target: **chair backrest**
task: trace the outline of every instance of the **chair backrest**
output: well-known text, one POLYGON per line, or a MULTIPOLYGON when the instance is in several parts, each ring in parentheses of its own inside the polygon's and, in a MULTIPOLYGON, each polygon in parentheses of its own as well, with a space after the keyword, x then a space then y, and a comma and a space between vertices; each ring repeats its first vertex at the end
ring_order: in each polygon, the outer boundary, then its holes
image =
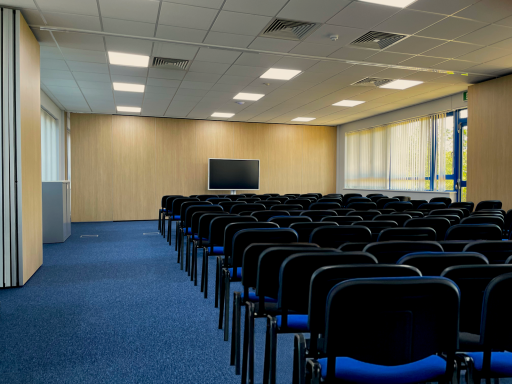
POLYGON ((446 208, 446 205, 444 203, 440 202, 435 202, 433 203, 429 203, 421 204, 418 208, 418 209, 430 212, 431 211, 433 210, 444 209, 446 208))
POLYGON ((434 229, 429 227, 402 227, 400 228, 390 228, 382 230, 380 233, 377 240, 378 242, 399 240, 404 241, 436 241, 436 233, 434 229))
MULTIPOLYGON (((199 241, 199 243, 202 247, 202 239, 210 239, 210 224, 213 219, 220 216, 230 216, 237 217, 239 216, 229 214, 228 212, 213 212, 211 213, 207 213, 198 215, 198 222, 197 226, 198 226, 197 234, 199 241)), ((194 220, 195 214, 193 220, 193 227, 194 225, 194 220)))
POLYGON ((236 201, 244 201, 248 203, 248 204, 257 203, 261 201, 262 200, 258 198, 248 197, 243 197, 245 198, 240 198, 236 201))
POLYGON ((311 347, 316 350, 315 335, 324 334, 325 318, 325 310, 327 297, 331 289, 341 282, 356 278, 395 277, 417 277, 421 276, 420 271, 413 267, 405 265, 374 265, 370 264, 360 265, 348 264, 344 265, 328 266, 317 269, 312 275, 310 282, 310 292, 308 308, 308 327, 310 331, 312 343, 311 347))
POLYGON ((372 202, 371 199, 370 199, 366 197, 352 197, 348 199, 345 205, 348 207, 349 204, 363 202, 372 202))
POLYGON ((505 217, 504 216, 505 228, 503 228, 507 231, 510 231, 512 226, 512 209, 507 211, 505 217))
POLYGON ((426 227, 433 228, 436 233, 436 240, 443 240, 445 236, 446 232, 451 225, 450 220, 444 217, 436 216, 426 216, 428 217, 413 218, 408 220, 404 223, 404 227, 414 228, 421 227, 426 227))
POLYGON ((339 216, 345 216, 350 212, 355 211, 355 209, 349 208, 339 208, 337 209, 333 209, 337 214, 339 216))
POLYGON ((413 210, 407 210, 403 212, 400 212, 392 213, 393 215, 396 214, 407 214, 413 217, 414 218, 420 218, 425 216, 424 212, 413 210))
POLYGON ((340 247, 336 248, 342 252, 351 252, 358 251, 362 252, 365 247, 370 243, 367 242, 348 242, 338 246, 340 247))
POLYGON ((468 253, 460 252, 418 252, 405 255, 397 261, 397 265, 409 265, 415 267, 420 270, 423 276, 441 276, 442 273, 446 268, 457 265, 485 265, 489 264, 487 258, 480 253, 472 252, 468 253))
POLYGON ((271 199, 274 201, 278 201, 282 204, 285 204, 290 198, 291 197, 284 195, 286 196, 282 196, 274 197, 271 199))
POLYGON ((468 244, 472 242, 473 241, 467 240, 463 241, 457 240, 447 240, 449 241, 441 240, 436 241, 440 244, 445 252, 463 252, 464 247, 468 244))
POLYGON ((329 210, 306 210, 308 211, 304 211, 299 215, 301 216, 305 216, 309 217, 315 222, 319 221, 324 217, 330 216, 334 216, 337 214, 333 211, 329 210))
POLYGON ((398 224, 394 221, 383 221, 366 220, 358 222, 351 224, 353 225, 364 226, 370 229, 372 236, 372 240, 370 241, 377 241, 379 235, 382 230, 389 228, 394 228, 398 227, 398 224))
POLYGON ((372 210, 376 210, 377 208, 377 204, 373 202, 369 201, 370 202, 349 202, 347 206, 347 208, 349 208, 362 211, 372 210))
MULTIPOLYGON (((192 228, 192 223, 193 215, 197 212, 222 212, 223 208, 218 205, 192 205, 187 207, 184 216, 185 217, 184 224, 184 228, 192 228)), ((195 231, 188 234, 197 234, 197 226, 195 231)), ((198 218, 197 221, 198 224, 198 218)))
MULTIPOLYGON (((237 231, 232 237, 231 248, 225 249, 226 256, 230 252, 231 258, 230 263, 233 268, 242 267, 244 253, 247 247, 256 243, 276 243, 285 244, 298 242, 298 235, 294 230, 287 228, 280 228, 274 223, 259 223, 262 224, 271 224, 276 226, 272 228, 248 228, 237 231)), ((239 224, 230 224, 226 229, 226 236, 229 235, 232 226, 236 226, 239 224)))
POLYGON ((276 205, 280 205, 281 203, 281 202, 274 200, 261 200, 261 201, 257 203, 260 204, 264 205, 267 210, 269 210, 272 206, 276 205))
MULTIPOLYGON (((213 204, 209 202, 205 201, 191 201, 189 202, 184 202, 181 204, 180 211, 180 222, 182 227, 186 226, 185 225, 186 217, 186 213, 189 207, 194 206, 200 208, 198 207, 205 206, 213 206, 213 204)), ((190 217, 187 219, 189 219, 188 224, 190 224, 190 217)))
POLYGON ((375 257, 367 253, 361 252, 343 252, 333 251, 322 253, 316 252, 302 251, 302 253, 293 254, 287 257, 280 266, 279 279, 278 308, 285 310, 291 310, 304 314, 308 312, 311 277, 317 269, 328 266, 354 264, 377 264, 375 257))
POLYGON ((210 202, 215 205, 217 205, 222 202, 230 202, 232 201, 228 198, 218 197, 212 197, 206 200, 206 201, 210 202))
POLYGON ((475 215, 474 215, 463 219, 461 220, 460 224, 494 224, 498 226, 502 229, 504 228, 504 221, 502 217, 500 216, 475 215))
POLYGON ((358 193, 348 193, 343 196, 343 203, 345 206, 348 202, 348 200, 354 197, 362 197, 362 195, 358 193))
POLYGON ((392 202, 399 202, 400 200, 396 198, 381 198, 383 199, 379 199, 376 203, 377 203, 377 209, 382 208, 384 208, 385 205, 392 202))
POLYGON ((220 202, 219 205, 223 207, 223 208, 226 212, 230 212, 231 207, 238 204, 248 204, 245 202, 231 201, 228 201, 224 202, 220 202))
MULTIPOLYGON (((236 222, 226 225, 224 233, 224 243, 223 241, 224 249, 224 254, 229 261, 231 261, 232 254, 233 248, 233 239, 237 232, 247 229, 278 229, 279 227, 276 223, 260 222, 236 222)), ((240 262, 239 266, 241 266, 241 258, 240 262)))
POLYGON ((372 200, 371 201, 376 203, 380 200, 384 198, 389 198, 388 196, 382 195, 377 195, 375 196, 366 196, 368 197, 372 200))
POLYGON ((403 212, 398 212, 394 209, 384 208, 379 209, 377 210, 382 214, 399 214, 403 212))
POLYGON ((436 202, 440 202, 444 203, 448 208, 452 202, 451 198, 447 197, 433 197, 435 198, 431 198, 429 202, 431 203, 436 202))
POLYGON ((240 216, 231 214, 228 216, 222 217, 224 216, 214 218, 210 223, 209 233, 209 237, 210 247, 212 249, 214 245, 219 246, 224 246, 224 235, 226 227, 230 224, 235 223, 257 223, 257 219, 253 217, 249 216, 240 216))
POLYGON ((316 202, 319 198, 318 196, 314 195, 305 194, 301 194, 298 198, 306 198, 312 202, 316 202))
POLYGON ((276 216, 290 216, 289 212, 287 211, 267 210, 263 210, 265 211, 256 211, 251 213, 251 216, 255 217, 261 222, 268 221, 269 218, 276 216))
POLYGON ((273 222, 279 225, 280 228, 286 228, 290 226, 291 224, 296 223, 312 222, 312 218, 305 216, 273 216, 266 221, 271 222, 273 222))
POLYGON ((252 197, 256 195, 255 193, 246 193, 239 195, 245 197, 247 198, 252 197))
POLYGON ((412 218, 412 216, 404 212, 405 213, 395 214, 384 214, 377 216, 373 217, 373 221, 392 221, 396 222, 398 227, 403 227, 404 223, 412 218))
POLYGON ((193 202, 191 201, 199 202, 199 199, 195 198, 181 197, 171 197, 167 199, 166 204, 166 208, 168 212, 172 212, 172 219, 179 219, 180 212, 181 208, 181 205, 186 202, 193 202))
POLYGON ((300 196, 300 194, 298 193, 293 193, 291 194, 284 194, 284 196, 288 197, 292 197, 296 198, 300 196))
POLYGON ((489 213, 494 214, 501 214, 501 216, 505 217, 506 213, 506 211, 502 209, 482 209, 473 213, 474 214, 485 214, 489 213))
POLYGON ((230 209, 230 213, 238 214, 239 213, 245 211, 253 211, 251 212, 257 211, 261 211, 266 210, 265 206, 263 204, 251 203, 246 203, 248 204, 238 205, 233 205, 230 209))
POLYGON ((472 202, 454 202, 449 205, 449 208, 465 208, 469 210, 469 212, 473 212, 474 208, 474 203, 472 202))
POLYGON ((342 198, 340 197, 336 197, 332 196, 334 197, 323 197, 318 200, 317 203, 323 203, 332 202, 340 204, 340 208, 342 204, 342 198))
POLYGON ((276 197, 281 196, 277 193, 265 193, 267 194, 262 194, 264 195, 272 197, 276 197))
POLYGON ((480 330, 482 310, 482 304, 484 292, 489 283, 496 277, 508 273, 512 273, 512 265, 467 265, 463 266, 455 266, 449 267, 440 275, 451 280, 459 287, 461 294, 461 304, 460 311, 461 315, 460 322, 460 331, 475 334, 479 334, 480 330))
MULTIPOLYGON (((245 288, 256 288, 257 280, 257 271, 259 259, 260 256, 265 250, 276 247, 283 247, 283 243, 253 243, 246 248, 243 255, 242 268, 242 283, 245 288)), ((285 245, 285 247, 293 247, 295 251, 300 250, 318 249, 318 245, 309 243, 300 243, 290 243, 285 245)))
POLYGON ((337 248, 342 244, 348 242, 370 242, 372 239, 372 233, 368 227, 356 225, 334 225, 330 226, 320 227, 313 230, 310 235, 309 242, 317 244, 321 247, 326 248, 337 248))
POLYGON ((204 214, 220 212, 224 212, 220 206, 216 205, 210 206, 200 206, 204 209, 196 210, 191 210, 190 207, 187 211, 187 217, 190 217, 189 225, 185 228, 190 228, 190 233, 186 234, 194 235, 198 234, 199 230, 199 222, 202 215, 204 214))
POLYGON ((478 203, 475 209, 475 211, 478 211, 484 209, 501 209, 502 207, 502 202, 499 200, 485 200, 487 201, 482 201, 478 203))
POLYGON ((316 222, 306 223, 300 222, 302 223, 296 223, 290 224, 289 228, 294 229, 298 233, 299 237, 299 242, 309 242, 310 236, 313 231, 317 228, 321 227, 337 225, 337 223, 331 222, 316 222))
POLYGON ((447 208, 443 209, 435 209, 429 212, 428 216, 440 216, 451 215, 455 215, 462 219, 464 218, 464 214, 462 210, 453 208, 447 208))
POLYGON ((370 193, 372 194, 368 194, 365 196, 371 199, 373 197, 380 197, 384 196, 383 194, 379 193, 370 193))
POLYGON ((435 217, 442 217, 447 219, 451 222, 450 223, 451 226, 460 224, 461 222, 461 220, 459 216, 455 215, 448 215, 444 214, 446 215, 442 215, 434 216, 435 217))
POLYGON ((310 200, 306 198, 298 198, 296 199, 290 199, 286 202, 287 204, 300 205, 302 206, 302 209, 309 209, 309 207, 311 204, 311 200, 310 200))
POLYGON ((218 197, 218 195, 197 195, 196 197, 201 201, 207 201, 208 199, 218 197))
POLYGON ((288 211, 293 210, 303 210, 303 208, 301 205, 297 204, 278 204, 280 205, 275 205, 271 207, 270 206, 270 210, 284 210, 288 211))
POLYGON ((413 199, 409 201, 412 203, 415 210, 419 208, 420 205, 428 203, 428 201, 427 200, 423 200, 413 199))
POLYGON ((418 361, 437 354, 447 354, 445 376, 441 381, 449 381, 454 373, 454 356, 458 346, 459 326, 459 311, 460 295, 456 285, 451 281, 438 277, 398 277, 388 278, 353 279, 338 284, 329 293, 326 305, 326 315, 325 338, 321 350, 327 357, 327 365, 326 382, 335 382, 335 360, 337 356, 344 356, 370 364, 391 366, 402 365, 418 361))
POLYGON ((330 222, 334 222, 338 224, 339 225, 350 225, 350 224, 358 222, 363 221, 363 218, 359 216, 328 216, 321 218, 320 222, 326 221, 330 222))
POLYGON ((359 216, 363 218, 363 220, 371 220, 376 216, 380 215, 381 214, 380 211, 376 210, 370 210, 366 211, 352 211, 348 213, 347 212, 347 216, 359 216))
POLYGON ((400 199, 398 200, 404 202, 408 202, 412 199, 411 198, 410 196, 393 196, 393 198, 395 198, 400 199))
POLYGON ((380 264, 394 264, 403 256, 409 253, 420 252, 443 252, 443 248, 436 242, 432 241, 388 241, 384 242, 377 242, 368 244, 362 251, 370 253, 376 257, 380 264))
POLYGON ((490 264, 505 264, 507 259, 512 255, 512 241, 506 241, 499 240, 495 241, 477 241, 468 243, 464 248, 462 252, 477 252, 482 254, 488 259, 490 264))
POLYGON ((267 200, 272 196, 266 195, 255 195, 251 197, 254 198, 259 198, 261 200, 267 200))
POLYGON ((328 210, 332 209, 341 208, 341 204, 336 202, 314 202, 316 203, 312 203, 309 207, 309 210, 315 210, 319 211, 324 210, 328 210))
MULTIPOLYGON (((168 198, 172 197, 176 198, 180 197, 184 197, 181 195, 165 195, 162 197, 161 204, 161 208, 165 208, 167 207, 166 204, 168 198)), ((172 199, 171 201, 170 208, 172 208, 172 199)))
POLYGON ((394 202, 390 202, 384 205, 383 209, 384 208, 394 209, 399 212, 402 212, 408 209, 412 209, 414 208, 411 202, 407 201, 396 201, 394 202))
POLYGON ((450 227, 447 231, 445 236, 445 240, 500 240, 502 236, 502 232, 500 227, 494 224, 459 224, 450 227))

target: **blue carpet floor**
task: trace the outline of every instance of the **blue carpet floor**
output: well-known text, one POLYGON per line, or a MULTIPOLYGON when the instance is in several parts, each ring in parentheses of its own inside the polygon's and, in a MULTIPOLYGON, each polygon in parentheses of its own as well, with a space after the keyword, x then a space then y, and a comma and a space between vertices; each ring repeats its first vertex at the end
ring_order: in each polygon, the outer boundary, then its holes
MULTIPOLYGON (((229 364, 230 343, 223 341, 223 332, 217 328, 218 310, 214 308, 214 259, 210 257, 210 296, 206 301, 176 262, 176 253, 161 236, 149 233, 157 231, 157 222, 88 223, 72 224, 72 236, 64 243, 44 245, 44 264, 23 288, 0 290, 0 383, 227 383, 240 383, 240 378, 229 364), (81 235, 98 235, 98 237, 81 237, 81 235)), ((278 383, 291 383, 293 335, 280 335, 278 357, 278 383)), ((261 381, 265 325, 265 319, 257 319, 256 324, 256 383, 261 381)), ((232 292, 241 288, 238 284, 233 284, 232 292)))

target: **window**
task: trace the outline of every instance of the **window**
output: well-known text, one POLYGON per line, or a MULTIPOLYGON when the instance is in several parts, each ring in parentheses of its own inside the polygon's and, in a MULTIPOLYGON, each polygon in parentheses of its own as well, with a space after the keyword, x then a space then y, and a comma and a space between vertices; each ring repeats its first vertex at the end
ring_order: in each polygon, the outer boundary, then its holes
POLYGON ((58 120, 43 109, 41 111, 41 139, 42 181, 54 181, 59 180, 60 136, 58 120))

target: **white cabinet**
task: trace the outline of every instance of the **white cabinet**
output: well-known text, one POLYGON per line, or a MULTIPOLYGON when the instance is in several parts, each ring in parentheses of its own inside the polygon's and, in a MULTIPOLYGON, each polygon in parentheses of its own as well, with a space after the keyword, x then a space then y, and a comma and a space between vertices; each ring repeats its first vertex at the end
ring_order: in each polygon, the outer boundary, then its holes
POLYGON ((70 185, 70 181, 51 181, 42 183, 42 196, 43 228, 43 243, 55 243, 64 242, 71 234, 71 211, 70 200, 71 196, 70 185))

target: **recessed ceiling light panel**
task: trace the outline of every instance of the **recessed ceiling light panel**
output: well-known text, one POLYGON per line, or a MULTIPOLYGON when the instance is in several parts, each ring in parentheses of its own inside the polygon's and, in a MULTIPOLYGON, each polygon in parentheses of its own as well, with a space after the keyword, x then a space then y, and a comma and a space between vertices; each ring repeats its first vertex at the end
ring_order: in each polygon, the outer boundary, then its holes
POLYGON ((365 103, 365 101, 346 100, 341 100, 343 101, 338 102, 332 105, 335 106, 352 107, 365 103))
POLYGON ((127 54, 118 52, 114 52, 108 51, 109 60, 110 64, 115 65, 125 66, 140 67, 149 67, 149 56, 138 55, 132 54, 127 54))
POLYGON ((143 93, 145 89, 145 85, 138 84, 122 83, 114 82, 113 85, 115 91, 135 92, 142 93, 143 93))
POLYGON ((305 117, 298 117, 293 119, 290 121, 306 122, 308 122, 316 119, 317 118, 305 117))
POLYGON ((141 112, 141 108, 139 107, 128 107, 118 106, 117 109, 118 112, 130 112, 139 113, 141 112))
POLYGON ((275 68, 271 68, 261 76, 261 78, 268 79, 285 80, 289 80, 293 78, 302 72, 298 70, 291 70, 275 68))
POLYGON ((411 4, 417 0, 360 0, 360 1, 377 4, 396 7, 403 8, 404 8, 411 4))
POLYGON ((243 100, 256 101, 260 99, 266 95, 262 94, 244 93, 239 93, 233 98, 236 100, 243 100))
POLYGON ((379 88, 392 89, 402 90, 407 89, 411 87, 416 86, 423 83, 422 81, 402 80, 397 80, 390 82, 379 87, 379 88))
POLYGON ((230 118, 234 116, 234 113, 225 113, 215 112, 210 116, 213 117, 226 118, 230 118))

